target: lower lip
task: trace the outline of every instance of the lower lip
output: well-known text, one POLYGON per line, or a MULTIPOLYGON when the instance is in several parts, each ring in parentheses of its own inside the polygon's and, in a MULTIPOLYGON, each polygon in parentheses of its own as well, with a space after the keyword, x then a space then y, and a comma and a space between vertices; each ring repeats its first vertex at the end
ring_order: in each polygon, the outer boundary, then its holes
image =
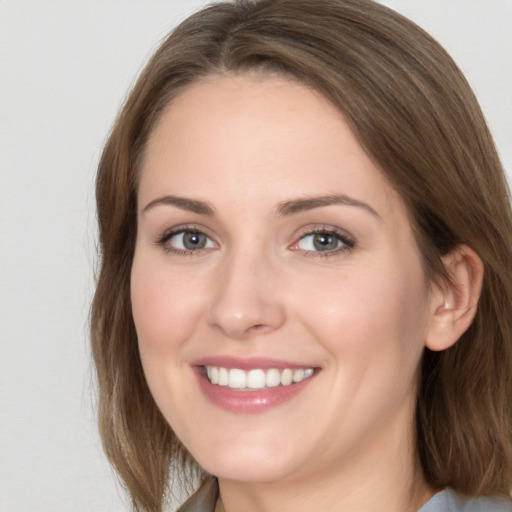
POLYGON ((204 375, 202 371, 196 368, 196 375, 201 389, 208 400, 216 406, 227 411, 242 414, 255 414, 262 413, 279 406, 289 401, 303 391, 316 374, 297 383, 294 383, 287 386, 280 386, 259 390, 236 390, 225 386, 213 385, 204 375))

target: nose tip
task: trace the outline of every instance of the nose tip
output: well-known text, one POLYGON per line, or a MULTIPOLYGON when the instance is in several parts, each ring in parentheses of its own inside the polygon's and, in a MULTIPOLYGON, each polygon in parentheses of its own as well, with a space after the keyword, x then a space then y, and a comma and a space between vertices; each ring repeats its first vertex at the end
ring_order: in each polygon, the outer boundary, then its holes
MULTIPOLYGON (((253 298, 249 301, 246 299, 232 297, 230 300, 233 302, 231 307, 224 297, 222 300, 216 300, 212 308, 210 318, 210 325, 214 328, 221 331, 225 335, 234 339, 241 339, 248 338, 257 334, 265 334, 274 330, 280 327, 284 320, 284 315, 282 310, 277 304, 273 304, 269 301, 264 301, 265 297, 258 296, 253 298)), ((249 290, 246 295, 251 293, 249 290)))
POLYGON ((265 321, 260 318, 255 318, 258 316, 256 311, 244 312, 239 311, 234 313, 223 312, 222 316, 217 314, 214 320, 210 322, 213 327, 229 337, 235 339, 244 339, 256 334, 263 334, 276 328, 278 322, 272 322, 268 316, 265 321))
POLYGON ((208 322, 214 328, 221 331, 224 335, 234 339, 246 339, 258 334, 265 334, 278 328, 285 322, 285 313, 284 306, 273 291, 276 287, 275 279, 271 279, 267 267, 264 272, 257 272, 255 266, 240 265, 231 265, 228 271, 218 275, 217 280, 218 286, 213 294, 209 314, 208 322))

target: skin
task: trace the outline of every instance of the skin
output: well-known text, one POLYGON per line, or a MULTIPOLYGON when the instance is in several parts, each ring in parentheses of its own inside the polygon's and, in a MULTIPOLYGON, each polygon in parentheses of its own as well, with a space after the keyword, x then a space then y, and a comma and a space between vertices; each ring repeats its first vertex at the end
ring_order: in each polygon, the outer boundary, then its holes
MULTIPOLYGON (((217 510, 272 511, 333 510, 367 511, 415 511, 435 492, 425 481, 418 462, 414 442, 414 412, 419 363, 426 343, 453 344, 456 332, 442 340, 450 321, 447 313, 439 323, 441 308, 452 311, 446 301, 450 291, 433 293, 425 279, 420 256, 403 201, 362 148, 339 112, 324 98, 304 86, 278 77, 249 74, 213 76, 189 87, 168 106, 148 142, 138 193, 138 233, 131 280, 133 312, 144 371, 155 401, 179 438, 203 468, 219 478, 222 499, 217 510), (308 385, 294 399, 261 414, 239 414, 220 409, 204 398, 190 363, 204 356, 275 357, 320 369, 308 385), (332 204, 283 214, 278 211, 284 201, 339 194, 362 204, 332 204), (205 248, 193 252, 180 250, 180 234, 158 243, 170 228, 200 230, 208 236, 205 248), (335 250, 321 251, 311 246, 312 230, 334 231, 353 242, 353 248, 339 240, 335 250), (177 204, 149 203, 170 194, 207 203, 215 213, 193 212, 177 204)), ((468 280, 473 276, 466 251, 456 260, 454 274, 468 280)))

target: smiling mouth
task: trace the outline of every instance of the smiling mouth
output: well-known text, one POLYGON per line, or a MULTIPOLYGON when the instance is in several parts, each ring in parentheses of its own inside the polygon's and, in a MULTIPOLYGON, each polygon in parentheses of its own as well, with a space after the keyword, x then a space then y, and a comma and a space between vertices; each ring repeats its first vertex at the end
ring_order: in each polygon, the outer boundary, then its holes
POLYGON ((211 384, 225 387, 236 390, 262 390, 271 388, 291 386, 311 377, 315 371, 313 368, 303 368, 293 369, 289 368, 281 369, 273 368, 265 369, 252 369, 247 371, 236 368, 229 368, 214 366, 204 366, 204 374, 211 384))

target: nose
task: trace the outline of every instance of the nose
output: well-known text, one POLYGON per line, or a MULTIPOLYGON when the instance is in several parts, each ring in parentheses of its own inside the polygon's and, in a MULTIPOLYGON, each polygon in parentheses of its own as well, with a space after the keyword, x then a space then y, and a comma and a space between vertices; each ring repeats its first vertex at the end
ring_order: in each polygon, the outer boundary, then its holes
POLYGON ((279 276, 277 271, 268 260, 260 256, 238 253, 225 260, 215 277, 215 284, 208 313, 208 324, 221 332, 226 336, 238 340, 248 339, 257 334, 266 334, 279 328, 284 324, 286 316, 284 302, 278 297, 283 297, 279 276))

